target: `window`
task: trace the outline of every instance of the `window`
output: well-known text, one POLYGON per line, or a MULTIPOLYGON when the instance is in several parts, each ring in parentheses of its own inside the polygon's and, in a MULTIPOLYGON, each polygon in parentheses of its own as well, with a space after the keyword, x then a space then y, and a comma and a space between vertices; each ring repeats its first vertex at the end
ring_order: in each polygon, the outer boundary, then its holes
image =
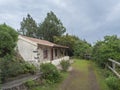
POLYGON ((55 49, 55 56, 57 56, 57 49, 55 49))
POLYGON ((44 59, 48 57, 48 50, 46 49, 43 50, 43 55, 44 59))

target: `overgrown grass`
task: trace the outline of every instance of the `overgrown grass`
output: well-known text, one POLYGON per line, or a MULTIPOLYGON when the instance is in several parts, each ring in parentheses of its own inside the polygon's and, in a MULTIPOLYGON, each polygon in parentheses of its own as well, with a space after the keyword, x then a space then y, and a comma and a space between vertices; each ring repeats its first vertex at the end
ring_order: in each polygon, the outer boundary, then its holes
POLYGON ((90 65, 91 63, 94 68, 94 70, 96 77, 97 80, 100 88, 100 90, 110 90, 105 81, 105 78, 103 72, 104 74, 104 70, 103 70, 93 62, 91 61, 90 60, 90 65))
POLYGON ((87 66, 88 68, 89 61, 85 60, 80 59, 82 60, 78 59, 74 59, 74 63, 71 65, 76 69, 77 69, 81 71, 83 71, 87 73, 88 69, 87 66))
MULTIPOLYGON (((89 90, 89 85, 88 78, 88 74, 89 72, 88 71, 89 61, 85 60, 78 59, 74 59, 74 63, 72 65, 74 69, 78 72, 78 74, 74 79, 73 77, 72 82, 74 86, 71 86, 75 88, 75 90, 89 90)), ((72 90, 72 89, 71 88, 71 90, 72 90)))
POLYGON ((86 77, 85 76, 88 75, 88 67, 89 65, 92 65, 96 76, 96 79, 100 88, 100 90, 110 90, 105 81, 105 77, 103 76, 103 70, 99 67, 93 61, 90 60, 88 62, 87 60, 80 60, 80 59, 75 59, 75 61, 73 65, 73 67, 75 67, 77 69, 80 70, 81 72, 84 73, 84 77, 81 80, 82 81, 82 84, 85 84, 88 85, 88 83, 87 82, 85 82, 85 79, 87 81, 88 78, 86 77), (84 77, 85 77, 85 78, 84 77))

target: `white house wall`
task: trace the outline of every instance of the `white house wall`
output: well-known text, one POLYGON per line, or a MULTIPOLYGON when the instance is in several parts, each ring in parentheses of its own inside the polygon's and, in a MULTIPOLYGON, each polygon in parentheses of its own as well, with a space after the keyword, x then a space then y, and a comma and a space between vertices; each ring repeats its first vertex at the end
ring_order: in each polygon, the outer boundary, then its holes
POLYGON ((24 59, 25 61, 32 62, 37 62, 37 59, 34 58, 37 57, 37 53, 32 52, 36 50, 37 50, 37 45, 35 45, 31 43, 21 39, 19 39, 17 44, 19 52, 24 59))

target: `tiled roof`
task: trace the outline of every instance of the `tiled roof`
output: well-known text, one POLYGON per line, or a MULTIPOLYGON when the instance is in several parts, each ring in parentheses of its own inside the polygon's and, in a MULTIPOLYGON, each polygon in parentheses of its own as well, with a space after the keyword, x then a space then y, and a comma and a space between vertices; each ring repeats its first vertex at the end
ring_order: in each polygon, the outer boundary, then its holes
POLYGON ((25 36, 23 36, 19 35, 22 37, 36 43, 42 45, 53 47, 57 47, 64 48, 69 48, 66 46, 64 46, 53 43, 45 40, 38 39, 25 36))

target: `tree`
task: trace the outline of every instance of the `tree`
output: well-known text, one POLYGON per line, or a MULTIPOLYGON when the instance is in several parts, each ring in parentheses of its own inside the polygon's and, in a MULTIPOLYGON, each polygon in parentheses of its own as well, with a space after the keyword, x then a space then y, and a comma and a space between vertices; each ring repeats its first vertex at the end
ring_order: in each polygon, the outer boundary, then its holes
POLYGON ((91 54, 92 50, 92 48, 90 44, 85 41, 81 40, 77 41, 76 42, 74 48, 74 56, 78 57, 82 59, 90 59, 91 54))
POLYGON ((74 50, 74 46, 77 40, 80 40, 75 36, 74 36, 66 34, 67 35, 64 35, 60 37, 54 37, 54 41, 56 44, 65 45, 63 46, 68 46, 69 47, 68 52, 69 57, 70 56, 73 56, 74 50))
POLYGON ((112 59, 120 61, 120 39, 115 35, 111 36, 105 36, 103 41, 99 41, 94 45, 93 49, 93 53, 92 54, 93 58, 100 66, 104 66, 104 65, 108 60, 108 58, 112 58, 112 59))
POLYGON ((29 13, 25 19, 24 17, 22 23, 21 21, 21 26, 20 30, 17 31, 19 32, 23 35, 31 37, 37 37, 37 30, 38 28, 36 23, 34 19, 33 21, 33 19, 30 15, 29 13))
POLYGON ((82 59, 86 57, 84 56, 88 57, 87 56, 91 55, 92 48, 90 44, 88 43, 86 43, 88 42, 84 40, 80 40, 77 36, 71 35, 65 34, 67 35, 64 35, 60 37, 54 37, 54 42, 58 44, 65 45, 63 46, 68 46, 69 47, 68 52, 69 56, 73 56, 73 55, 77 57, 82 58, 82 59))
POLYGON ((53 42, 54 40, 54 36, 61 36, 66 30, 62 23, 52 11, 48 13, 47 12, 47 16, 43 22, 39 25, 38 34, 38 38, 39 38, 53 42))
POLYGON ((4 57, 5 55, 10 54, 12 53, 16 45, 17 38, 18 34, 14 29, 4 24, 0 25, 0 57, 4 57))

